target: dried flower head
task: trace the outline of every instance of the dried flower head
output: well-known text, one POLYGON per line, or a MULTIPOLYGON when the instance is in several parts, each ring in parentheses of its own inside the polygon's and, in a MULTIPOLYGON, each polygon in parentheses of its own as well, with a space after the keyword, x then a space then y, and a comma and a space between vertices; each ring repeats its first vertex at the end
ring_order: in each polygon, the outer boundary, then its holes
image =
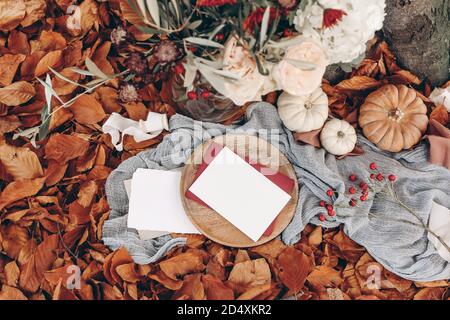
POLYGON ((116 27, 118 28, 113 29, 110 35, 111 40, 114 45, 118 46, 122 43, 121 42, 125 41, 127 35, 127 31, 121 26, 116 27))
POLYGON ((163 41, 162 41, 156 45, 153 56, 156 58, 159 63, 170 63, 175 61, 179 59, 181 55, 181 53, 177 46, 172 42, 167 40, 163 41))
POLYGON ((280 0, 278 1, 280 5, 280 6, 288 10, 290 10, 294 8, 297 4, 297 0, 280 0))
POLYGON ((202 7, 207 7, 220 6, 228 4, 233 5, 237 3, 237 0, 198 0, 197 2, 197 6, 202 7))
POLYGON ((140 98, 135 86, 134 86, 130 84, 126 84, 122 86, 121 86, 119 90, 119 98, 122 102, 127 103, 131 103, 136 102, 140 100, 140 98))
POLYGON ((131 55, 127 58, 125 62, 125 66, 130 70, 130 72, 137 74, 142 74, 147 70, 148 66, 146 59, 139 53, 131 53, 131 55))

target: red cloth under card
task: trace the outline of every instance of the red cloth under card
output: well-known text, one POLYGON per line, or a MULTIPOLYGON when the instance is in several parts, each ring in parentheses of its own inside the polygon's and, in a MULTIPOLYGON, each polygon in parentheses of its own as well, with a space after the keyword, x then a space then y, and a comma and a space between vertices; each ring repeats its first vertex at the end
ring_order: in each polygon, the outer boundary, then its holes
MULTIPOLYGON (((248 159, 245 159, 249 164, 257 170, 265 175, 266 179, 267 178, 279 187, 284 191, 290 195, 295 185, 295 181, 283 174, 278 172, 270 174, 264 174, 265 170, 270 171, 268 167, 262 166, 264 165, 250 163, 248 159)), ((221 144, 213 143, 208 149, 205 154, 204 159, 202 163, 199 167, 194 177, 193 182, 201 175, 211 162, 214 158, 224 148, 221 144)), ((186 198, 190 199, 206 207, 210 207, 188 189, 185 193, 186 198)), ((277 217, 264 233, 263 236, 269 236, 273 231, 277 217)))

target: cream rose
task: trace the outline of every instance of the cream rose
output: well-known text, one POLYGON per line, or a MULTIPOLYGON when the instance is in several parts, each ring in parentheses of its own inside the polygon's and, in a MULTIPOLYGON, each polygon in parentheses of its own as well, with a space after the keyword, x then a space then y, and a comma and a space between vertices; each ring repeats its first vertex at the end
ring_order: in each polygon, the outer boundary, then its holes
POLYGON ((297 95, 297 96, 310 94, 320 86, 326 68, 329 63, 325 53, 321 47, 311 40, 306 39, 299 44, 289 47, 286 51, 284 58, 278 65, 273 68, 273 77, 276 82, 278 87, 292 95, 297 95), (302 69, 294 65, 295 60, 310 63, 315 66, 313 70, 302 69))
POLYGON ((220 72, 212 72, 211 69, 199 68, 203 75, 219 93, 233 101, 237 105, 241 106, 248 102, 261 100, 261 94, 266 83, 266 77, 259 72, 255 61, 250 53, 239 41, 235 36, 231 36, 226 43, 222 59, 223 68, 220 71, 228 74, 232 74, 236 79, 225 76, 220 76, 220 72))

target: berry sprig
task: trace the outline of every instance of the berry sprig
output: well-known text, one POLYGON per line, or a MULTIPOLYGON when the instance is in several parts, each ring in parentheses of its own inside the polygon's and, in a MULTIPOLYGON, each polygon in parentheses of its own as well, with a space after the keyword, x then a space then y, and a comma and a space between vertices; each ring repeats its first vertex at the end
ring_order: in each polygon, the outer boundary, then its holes
MULTIPOLYGON (((384 184, 380 185, 380 182, 385 182, 385 178, 383 174, 379 171, 376 163, 372 163, 369 165, 370 171, 375 171, 370 174, 371 185, 367 182, 361 179, 355 174, 351 174, 348 179, 352 185, 347 189, 350 200, 349 199, 348 206, 351 207, 356 207, 360 203, 367 202, 371 195, 376 194, 378 189, 383 188, 384 184)), ((332 217, 336 216, 335 206, 333 206, 332 201, 333 196, 337 196, 337 192, 329 188, 326 193, 330 200, 329 202, 323 200, 319 202, 320 207, 326 209, 328 217, 332 217)), ((398 179, 393 173, 388 176, 388 181, 393 183, 398 179)), ((326 213, 319 213, 319 220, 323 222, 326 220, 326 213)))

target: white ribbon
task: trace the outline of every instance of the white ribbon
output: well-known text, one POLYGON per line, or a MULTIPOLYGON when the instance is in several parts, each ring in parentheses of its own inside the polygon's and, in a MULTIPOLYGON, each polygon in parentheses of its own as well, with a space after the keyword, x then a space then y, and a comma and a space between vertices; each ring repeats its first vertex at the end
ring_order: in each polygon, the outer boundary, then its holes
MULTIPOLYGON (((429 229, 431 230, 445 242, 450 247, 450 209, 449 209, 434 202, 433 203, 429 219, 429 229)), ((447 261, 450 262, 450 254, 443 244, 433 235, 430 233, 428 233, 428 238, 433 244, 436 248, 440 256, 447 261)))
POLYGON ((437 88, 431 93, 430 97, 429 97, 436 106, 439 105, 444 105, 449 113, 450 111, 450 86, 446 88, 437 88))
POLYGON ((140 142, 151 139, 159 135, 164 129, 168 131, 169 129, 167 114, 162 114, 153 112, 149 112, 146 120, 135 121, 124 117, 117 113, 112 113, 108 120, 103 124, 102 128, 103 132, 111 136, 112 143, 117 151, 123 151, 123 138, 125 135, 129 135, 133 136, 136 142, 140 142))

